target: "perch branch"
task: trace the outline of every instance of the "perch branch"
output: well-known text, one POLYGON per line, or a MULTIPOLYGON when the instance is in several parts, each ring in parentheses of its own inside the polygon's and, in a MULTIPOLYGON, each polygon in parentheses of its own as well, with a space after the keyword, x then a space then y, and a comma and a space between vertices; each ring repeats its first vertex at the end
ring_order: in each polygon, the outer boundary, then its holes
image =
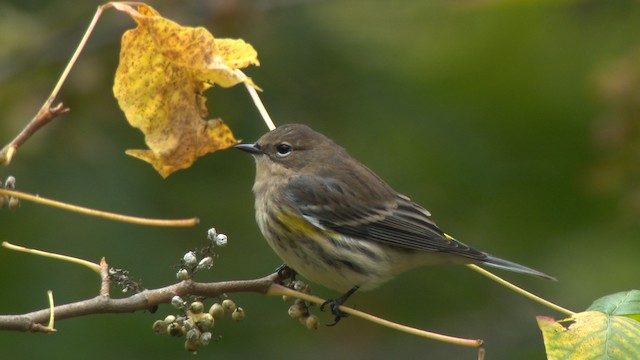
POLYGON ((42 323, 47 323, 53 309, 56 321, 94 314, 121 313, 128 313, 145 310, 150 310, 161 304, 170 303, 173 296, 188 296, 216 297, 226 293, 249 292, 266 293, 270 286, 278 278, 276 273, 262 278, 251 280, 229 281, 213 283, 202 283, 189 280, 165 287, 151 290, 146 290, 126 298, 114 299, 105 295, 99 295, 93 298, 72 303, 56 306, 52 309, 48 308, 20 315, 0 315, 0 330, 17 331, 50 332, 42 323))

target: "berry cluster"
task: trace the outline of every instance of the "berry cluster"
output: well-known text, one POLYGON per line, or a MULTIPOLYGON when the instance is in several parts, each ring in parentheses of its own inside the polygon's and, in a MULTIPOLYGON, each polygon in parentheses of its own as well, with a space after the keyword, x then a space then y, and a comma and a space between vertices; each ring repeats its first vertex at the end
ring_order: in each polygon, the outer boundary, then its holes
MULTIPOLYGON (((319 318, 315 315, 310 314, 309 309, 310 304, 300 299, 295 299, 294 304, 289 307, 288 313, 291 318, 299 320, 299 322, 310 330, 316 330, 319 325, 319 318)), ((309 294, 310 290, 309 286, 305 283, 299 280, 293 280, 288 286, 297 291, 309 294)), ((288 296, 283 296, 283 301, 289 301, 292 299, 288 296)))
POLYGON ((202 270, 209 270, 213 265, 213 258, 219 256, 213 250, 215 246, 222 247, 226 246, 228 240, 226 235, 221 233, 219 235, 214 227, 208 230, 207 237, 210 243, 206 247, 196 250, 187 252, 183 257, 179 269, 176 274, 177 279, 181 281, 189 279, 196 273, 202 270), (202 259, 198 260, 198 255, 202 255, 202 259))
MULTIPOLYGON (((221 318, 226 314, 231 314, 231 318, 236 321, 242 321, 245 317, 245 311, 236 305, 232 299, 224 299, 221 303, 217 302, 212 305, 207 312, 201 299, 196 299, 190 304, 179 296, 173 296, 171 303, 176 309, 180 310, 180 314, 167 315, 165 319, 155 321, 152 327, 153 331, 158 334, 166 333, 174 337, 185 337, 184 345, 186 350, 195 353, 200 347, 208 345, 213 337, 211 332, 217 319, 221 318)), ((214 227, 208 230, 207 237, 209 243, 206 247, 188 252, 184 254, 176 274, 179 281, 190 280, 194 274, 202 270, 208 270, 213 266, 214 258, 219 255, 213 251, 215 247, 222 247, 227 245, 227 236, 223 233, 218 234, 214 227)))
POLYGON ((244 310, 236 305, 234 301, 230 299, 226 299, 220 303, 216 302, 210 308, 208 312, 205 312, 205 305, 200 301, 193 301, 190 305, 179 296, 174 296, 171 302, 173 306, 182 311, 181 315, 169 315, 163 320, 159 320, 155 321, 152 327, 153 331, 158 334, 166 333, 171 336, 176 337, 185 337, 185 341, 184 346, 187 351, 195 353, 200 347, 208 345, 211 341, 213 337, 211 331, 215 324, 216 320, 221 318, 226 314, 231 314, 231 318, 236 321, 240 321, 245 318, 245 314, 244 310))

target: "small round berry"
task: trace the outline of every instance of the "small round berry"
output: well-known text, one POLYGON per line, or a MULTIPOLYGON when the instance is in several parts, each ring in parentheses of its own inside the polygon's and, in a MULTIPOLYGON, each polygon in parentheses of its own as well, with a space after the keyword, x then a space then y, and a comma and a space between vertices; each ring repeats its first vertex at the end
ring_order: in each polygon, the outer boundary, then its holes
POLYGON ((212 315, 208 313, 204 313, 201 317, 201 318, 196 321, 196 325, 203 331, 209 331, 213 328, 214 324, 214 319, 212 315))
POLYGON ((184 328, 176 323, 172 323, 168 325, 166 330, 169 335, 175 337, 180 337, 184 335, 184 328))
POLYGON ((222 302, 222 306, 226 313, 231 313, 236 310, 237 307, 234 301, 230 299, 226 299, 222 302))
POLYGON ((204 305, 202 302, 198 301, 194 301, 191 305, 190 304, 189 311, 194 314, 199 314, 203 313, 204 309, 204 305))
POLYGON ((164 322, 167 324, 171 323, 176 321, 176 316, 174 315, 169 315, 165 317, 164 322))
POLYGON ((307 309, 297 304, 293 304, 288 310, 288 314, 292 319, 296 319, 300 318, 306 314, 307 313, 307 309))
POLYGON ((211 332, 203 332, 201 336, 200 337, 200 342, 202 346, 207 346, 210 342, 212 338, 212 336, 211 332))
POLYGON ((218 303, 214 303, 211 307, 209 311, 209 315, 210 313, 214 319, 218 319, 224 316, 225 311, 222 305, 218 303))
POLYGON ((10 210, 14 210, 20 207, 20 201, 18 198, 14 197, 10 197, 8 202, 8 206, 7 206, 10 210))
POLYGON ((199 341, 200 335, 201 335, 201 331, 197 328, 195 327, 191 329, 186 333, 186 340, 195 342, 199 341))
POLYGON ((319 326, 319 320, 317 316, 315 315, 309 315, 306 319, 305 323, 306 327, 310 330, 317 330, 319 326))
POLYGON ((191 317, 184 319, 182 323, 185 332, 190 330, 196 327, 194 319, 191 317))
POLYGON ((245 319, 245 312, 242 307, 237 307, 234 312, 233 310, 232 316, 232 319, 236 321, 241 321, 245 319))
POLYGON ((184 346, 185 350, 186 350, 194 354, 197 354, 197 350, 198 350, 200 346, 200 342, 198 341, 191 341, 187 340, 186 342, 185 340, 184 346))
POLYGON ((166 322, 162 320, 158 320, 154 322, 152 326, 152 330, 157 334, 162 334, 166 332, 167 330, 167 322, 166 322))

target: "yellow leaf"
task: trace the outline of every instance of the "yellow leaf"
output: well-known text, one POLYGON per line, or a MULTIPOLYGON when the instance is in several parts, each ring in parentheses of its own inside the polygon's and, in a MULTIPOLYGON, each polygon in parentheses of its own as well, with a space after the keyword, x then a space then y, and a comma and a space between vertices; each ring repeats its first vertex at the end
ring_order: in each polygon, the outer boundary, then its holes
POLYGON ((123 34, 119 66, 115 76, 114 93, 130 124, 145 133, 145 141, 150 150, 128 150, 128 154, 148 162, 164 177, 177 170, 189 167, 198 157, 210 152, 229 147, 237 143, 230 130, 221 120, 204 120, 208 113, 205 97, 201 94, 215 84, 228 88, 243 81, 253 85, 249 78, 237 69, 252 65, 259 65, 256 50, 242 40, 216 39, 204 28, 184 27, 160 16, 158 12, 146 5, 139 6, 137 10, 120 2, 115 8, 128 14, 137 22, 138 27, 123 34))
POLYGON ((581 313, 577 313, 567 319, 556 321, 552 318, 541 316, 537 317, 539 327, 542 331, 548 360, 590 359, 617 360, 628 359, 640 359, 640 323, 625 316, 610 315, 597 311, 586 311, 581 313))

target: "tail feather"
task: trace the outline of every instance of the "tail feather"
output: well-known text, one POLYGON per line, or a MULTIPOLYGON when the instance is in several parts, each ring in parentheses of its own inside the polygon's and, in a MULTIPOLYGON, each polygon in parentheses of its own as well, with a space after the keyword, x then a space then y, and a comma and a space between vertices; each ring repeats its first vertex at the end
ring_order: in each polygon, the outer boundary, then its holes
POLYGON ((510 261, 499 258, 489 255, 487 259, 483 261, 482 265, 484 265, 504 270, 520 273, 531 275, 543 278, 548 280, 557 281, 556 278, 542 272, 510 261))

